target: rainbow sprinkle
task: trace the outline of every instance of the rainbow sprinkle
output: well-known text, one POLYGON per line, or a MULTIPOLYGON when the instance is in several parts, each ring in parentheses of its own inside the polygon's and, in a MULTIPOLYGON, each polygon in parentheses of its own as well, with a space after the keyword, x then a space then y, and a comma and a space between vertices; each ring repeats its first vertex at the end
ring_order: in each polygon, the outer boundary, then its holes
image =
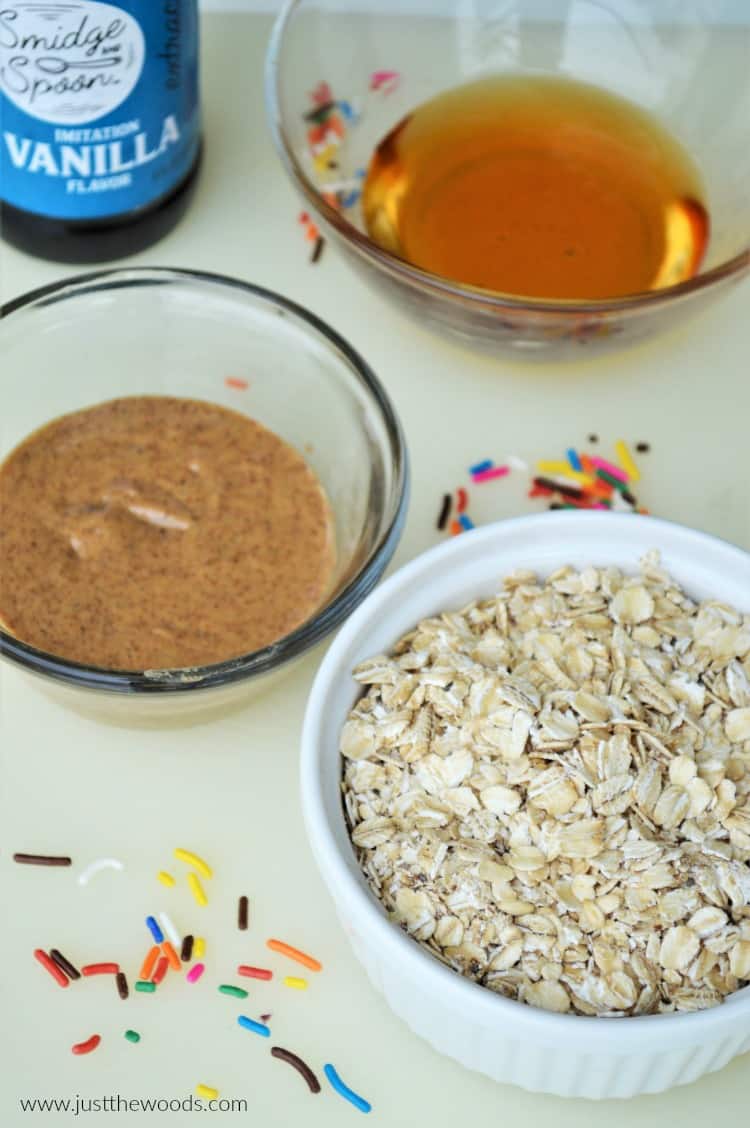
MULTIPOLYGON (((632 486, 641 479, 641 473, 625 440, 619 439, 614 443, 616 460, 608 460, 596 454, 589 454, 572 445, 566 449, 564 458, 538 460, 527 493, 529 500, 544 499, 550 509, 583 509, 605 511, 648 513, 633 493, 632 486)), ((474 528, 475 524, 468 512, 468 491, 463 487, 458 487, 453 494, 444 494, 437 522, 437 530, 455 536, 474 528)), ((500 466, 491 459, 480 459, 468 466, 468 474, 473 484, 478 485, 506 477, 513 472, 529 473, 529 465, 520 457, 514 454, 507 456, 500 466)), ((650 451, 650 444, 640 441, 634 447, 640 454, 650 451)), ((600 438, 592 433, 587 439, 590 444, 598 443, 600 438)))

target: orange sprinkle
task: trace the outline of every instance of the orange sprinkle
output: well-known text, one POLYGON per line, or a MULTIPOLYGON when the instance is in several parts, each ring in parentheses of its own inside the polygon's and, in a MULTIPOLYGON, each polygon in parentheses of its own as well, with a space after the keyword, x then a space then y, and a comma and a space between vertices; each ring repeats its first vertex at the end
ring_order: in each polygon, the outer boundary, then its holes
POLYGON ((584 473, 593 477, 595 477, 596 469, 593 464, 589 455, 581 454, 580 459, 584 473))
POLYGON ((595 485, 587 488, 584 492, 585 496, 599 498, 610 498, 614 491, 614 487, 609 483, 600 479, 595 485))
POLYGON ((454 520, 451 523, 450 529, 451 535, 455 536, 462 532, 462 526, 458 521, 454 520))
POLYGON ((269 939, 266 946, 273 951, 277 952, 299 963, 313 971, 322 971, 322 965, 319 961, 303 952, 277 939, 269 939))
POLYGON ((224 384, 228 387, 240 390, 246 390, 249 385, 247 381, 243 379, 234 377, 227 377, 224 384))
POLYGON ((139 975, 139 980, 149 980, 157 960, 160 954, 160 950, 159 946, 153 946, 149 951, 143 962, 139 975))
POLYGON ((161 951, 168 961, 173 970, 180 971, 182 966, 180 959, 173 945, 168 941, 164 941, 161 945, 161 951))
POLYGON ((316 240, 319 235, 319 231, 317 227, 314 223, 310 223, 307 228, 305 234, 306 239, 311 242, 316 240))

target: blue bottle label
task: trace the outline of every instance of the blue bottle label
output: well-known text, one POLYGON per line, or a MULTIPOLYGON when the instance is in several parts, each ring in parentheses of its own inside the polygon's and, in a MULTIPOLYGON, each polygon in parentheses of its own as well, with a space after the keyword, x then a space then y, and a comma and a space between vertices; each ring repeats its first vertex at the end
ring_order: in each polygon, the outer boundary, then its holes
POLYGON ((103 219, 140 209, 169 194, 188 175, 196 159, 200 142, 197 0, 135 0, 107 3, 96 0, 0 0, 0 199, 20 209, 54 219, 103 219))

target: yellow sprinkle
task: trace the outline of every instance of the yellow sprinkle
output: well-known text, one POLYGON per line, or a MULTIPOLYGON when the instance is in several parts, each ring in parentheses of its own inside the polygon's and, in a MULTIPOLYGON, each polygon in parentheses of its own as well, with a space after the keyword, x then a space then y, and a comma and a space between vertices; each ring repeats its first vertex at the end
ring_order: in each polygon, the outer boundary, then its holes
POLYGON ((287 976, 283 981, 285 986, 298 990, 305 990, 308 986, 308 982, 306 979, 297 977, 287 976))
POLYGON ((167 887, 171 887, 175 885, 175 878, 169 873, 165 871, 161 871, 157 874, 157 878, 161 884, 167 887))
POLYGON ((199 960, 203 958, 205 954, 206 942, 204 938, 199 937, 194 940, 193 951, 193 958, 199 960))
POLYGON ((537 469, 542 475, 565 474, 570 472, 572 468, 567 461, 541 461, 537 463, 537 469))
POLYGON ((210 1100, 216 1100, 219 1095, 219 1090, 210 1086, 198 1084, 195 1091, 197 1096, 210 1100))
POLYGON ((581 471, 574 470, 568 462, 545 461, 537 463, 537 470, 541 475, 549 477, 563 477, 569 479, 574 482, 589 486, 595 484, 596 480, 595 478, 581 471))
POLYGON ((640 480, 641 476, 638 468, 626 443, 622 440, 618 440, 615 445, 617 456, 622 469, 625 471, 632 482, 636 482, 640 480))
POLYGON ((187 880, 192 893, 197 903, 202 906, 206 906, 208 902, 205 892, 196 874, 191 872, 187 876, 187 880))
POLYGON ((174 853, 175 858, 192 866, 206 879, 211 879, 213 874, 211 867, 201 858, 193 852, 180 848, 175 848, 174 853))

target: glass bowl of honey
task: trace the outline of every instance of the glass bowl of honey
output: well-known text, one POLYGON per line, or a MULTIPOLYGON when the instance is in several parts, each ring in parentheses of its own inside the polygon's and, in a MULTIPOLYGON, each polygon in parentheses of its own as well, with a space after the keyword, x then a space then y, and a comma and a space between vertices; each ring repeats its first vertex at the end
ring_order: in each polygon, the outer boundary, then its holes
POLYGON ((266 95, 273 137, 286 169, 320 224, 369 283, 418 321, 490 353, 576 357, 580 348, 621 347, 692 317, 750 271, 750 18, 734 0, 499 0, 351 3, 346 0, 290 0, 276 22, 267 58, 266 95))

